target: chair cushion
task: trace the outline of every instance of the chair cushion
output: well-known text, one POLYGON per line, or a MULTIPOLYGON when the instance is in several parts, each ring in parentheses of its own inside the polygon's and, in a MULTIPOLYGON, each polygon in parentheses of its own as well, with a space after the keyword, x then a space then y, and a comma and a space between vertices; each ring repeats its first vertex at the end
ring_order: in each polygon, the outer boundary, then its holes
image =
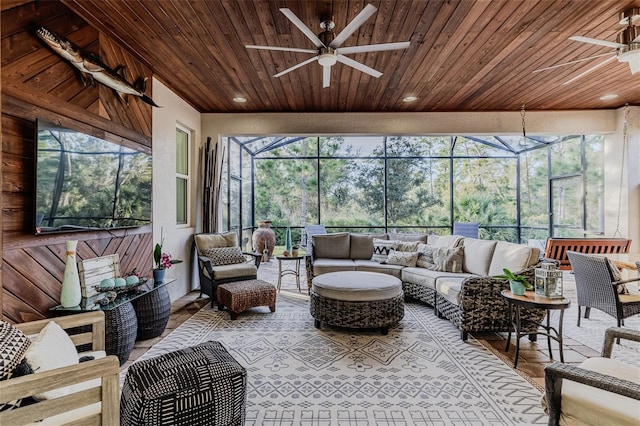
POLYGON ((350 253, 350 233, 332 233, 334 234, 316 235, 313 236, 313 257, 318 258, 349 259, 350 253))
POLYGON ((235 264, 243 263, 247 261, 245 257, 242 253, 241 248, 237 246, 232 247, 227 247, 211 248, 203 250, 202 255, 206 256, 210 261, 212 266, 228 265, 235 264))
POLYGON ((234 232, 226 232, 228 233, 214 234, 199 234, 195 235, 195 243, 199 254, 204 255, 203 251, 210 248, 229 247, 238 246, 237 239, 237 234, 234 232))
MULTIPOLYGON (((638 401, 624 396, 567 380, 563 380, 561 399, 561 412, 560 425, 636 425, 640 424, 640 410, 638 401)), ((593 357, 582 362, 579 367, 640 384, 640 368, 627 364, 615 359, 593 357)), ((542 404, 546 411, 546 401, 543 396, 542 404)))
POLYGON ((464 272, 471 273, 482 276, 488 276, 491 262, 497 242, 497 241, 475 239, 469 238, 465 238, 463 243, 466 254, 463 259, 463 268, 464 272))
MULTIPOLYGON (((252 263, 239 263, 241 264, 221 265, 212 267, 213 272, 215 280, 219 280, 233 278, 257 276, 257 267, 252 263)), ((210 279, 208 272, 205 267, 202 272, 210 279)))
POLYGON ((514 272, 521 271, 539 262, 539 249, 534 247, 521 245, 499 240, 495 246, 489 269, 488 275, 499 275, 503 274, 503 268, 507 268, 514 272))

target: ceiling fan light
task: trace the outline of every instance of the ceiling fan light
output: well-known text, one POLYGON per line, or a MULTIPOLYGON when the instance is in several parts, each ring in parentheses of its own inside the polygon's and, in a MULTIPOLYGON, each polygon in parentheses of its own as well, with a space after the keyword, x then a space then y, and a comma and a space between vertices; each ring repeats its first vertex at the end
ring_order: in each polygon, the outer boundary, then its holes
POLYGON ((317 59, 320 65, 325 66, 332 66, 336 64, 337 60, 336 55, 331 53, 323 53, 325 54, 320 54, 317 59))

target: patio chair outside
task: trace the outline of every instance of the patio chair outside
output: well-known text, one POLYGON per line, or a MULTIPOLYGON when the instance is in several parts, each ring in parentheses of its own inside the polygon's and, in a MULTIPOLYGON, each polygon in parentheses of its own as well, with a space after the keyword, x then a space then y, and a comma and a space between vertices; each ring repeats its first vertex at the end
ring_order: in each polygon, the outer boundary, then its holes
POLYGON ((479 223, 472 223, 454 222, 453 227, 453 234, 462 236, 470 238, 478 238, 479 232, 479 223))

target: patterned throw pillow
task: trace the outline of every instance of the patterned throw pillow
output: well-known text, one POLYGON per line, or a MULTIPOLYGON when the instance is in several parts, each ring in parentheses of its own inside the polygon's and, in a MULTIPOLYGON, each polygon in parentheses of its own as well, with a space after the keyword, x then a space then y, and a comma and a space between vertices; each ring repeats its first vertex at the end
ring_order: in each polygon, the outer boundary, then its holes
POLYGON ((413 241, 407 242, 399 241, 398 248, 397 246, 396 251, 407 252, 417 252, 418 246, 423 243, 419 241, 413 241))
POLYGON ((433 259, 437 269, 434 269, 438 271, 457 273, 461 273, 462 271, 464 248, 460 247, 453 248, 437 247, 433 254, 433 259))
POLYGON ((415 267, 419 254, 418 252, 406 252, 391 250, 386 261, 384 263, 392 265, 398 265, 402 266, 415 267))
POLYGON ((236 246, 237 247, 228 247, 212 248, 203 250, 203 255, 210 259, 212 266, 217 266, 234 264, 243 263, 247 261, 243 254, 240 247, 236 246))
POLYGON ((398 246, 399 242, 394 240, 373 239, 373 255, 371 260, 380 263, 386 261, 391 250, 395 250, 398 246))
POLYGON ((416 251, 420 254, 415 265, 419 267, 433 270, 435 268, 435 264, 433 258, 433 252, 438 248, 431 245, 423 244, 419 244, 416 251))
MULTIPOLYGON (((611 259, 605 258, 607 262, 609 268, 612 274, 613 280, 615 282, 621 281, 623 278, 620 269, 615 265, 611 259)), ((623 295, 630 294, 628 289, 625 284, 620 284, 615 287, 618 293, 623 295)))
POLYGON ((12 375, 14 370, 20 363, 31 344, 30 339, 18 329, 11 324, 0 320, 0 380, 9 379, 12 375))

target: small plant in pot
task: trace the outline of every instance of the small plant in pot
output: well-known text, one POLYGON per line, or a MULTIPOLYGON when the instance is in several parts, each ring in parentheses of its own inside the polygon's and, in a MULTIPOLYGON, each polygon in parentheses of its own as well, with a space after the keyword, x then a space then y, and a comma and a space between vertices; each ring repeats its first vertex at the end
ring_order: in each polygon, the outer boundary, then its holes
POLYGON ((504 275, 495 276, 495 278, 507 279, 510 283, 510 289, 513 295, 524 295, 526 290, 533 290, 533 286, 529 283, 525 277, 521 275, 514 275, 508 268, 504 268, 503 271, 504 275))

